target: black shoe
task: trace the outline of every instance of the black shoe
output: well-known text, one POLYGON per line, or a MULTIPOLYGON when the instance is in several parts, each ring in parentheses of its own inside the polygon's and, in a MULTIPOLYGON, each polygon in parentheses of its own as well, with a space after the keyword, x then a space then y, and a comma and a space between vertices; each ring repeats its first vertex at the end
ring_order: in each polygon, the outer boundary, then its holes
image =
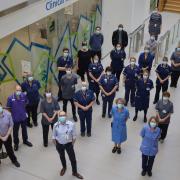
POLYGON ((26 141, 22 143, 28 146, 28 147, 32 147, 33 146, 31 142, 27 141, 26 141))
POLYGON ((28 122, 27 127, 32 128, 33 126, 30 122, 29 124, 28 122))
POLYGON ((91 137, 91 133, 87 133, 87 137, 91 137))
POLYGON ((76 123, 78 120, 75 114, 73 117, 73 118, 76 123))
POLYGON ((79 179, 84 179, 83 176, 78 173, 72 173, 72 175, 79 179))
POLYGON ((105 114, 102 114, 102 118, 105 118, 105 114))
POLYGON ((81 133, 81 136, 84 137, 85 137, 85 133, 81 133))
POLYGON ((133 121, 136 121, 137 119, 137 115, 135 115, 133 119, 133 121))
POLYGON ((117 147, 115 147, 112 149, 112 153, 116 153, 117 149, 117 147))
POLYGON ((44 144, 44 147, 48 147, 48 144, 44 144))
POLYGON ((13 163, 18 169, 20 167, 20 163, 17 161, 13 162, 13 163))
POLYGON ((153 101, 153 104, 156 104, 157 102, 158 101, 153 101))
POLYGON ((37 127, 38 125, 38 123, 36 122, 34 122, 34 126, 37 127))
POLYGON ((109 113, 108 118, 112 118, 112 115, 110 114, 109 113))
POLYGON ((146 175, 146 171, 143 170, 141 173, 142 176, 145 176, 146 175))
POLYGON ((127 106, 128 104, 129 103, 125 103, 124 106, 127 106))
POLYGON ((144 123, 148 122, 147 121, 147 117, 144 117, 144 123))
POLYGON ((18 147, 20 147, 18 145, 14 145, 14 151, 18 151, 18 147))
POLYGON ((117 154, 121 154, 121 148, 117 148, 117 154))
POLYGON ((96 104, 99 105, 100 105, 100 103, 98 99, 96 99, 96 104))
POLYGON ((152 176, 152 172, 150 172, 152 171, 148 172, 148 176, 151 177, 152 176))

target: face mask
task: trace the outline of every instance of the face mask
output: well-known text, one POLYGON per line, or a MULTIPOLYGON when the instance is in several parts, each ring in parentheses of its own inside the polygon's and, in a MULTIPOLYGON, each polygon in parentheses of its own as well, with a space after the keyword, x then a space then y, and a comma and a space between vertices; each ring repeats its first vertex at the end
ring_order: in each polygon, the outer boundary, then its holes
POLYGON ((98 63, 100 61, 96 59, 95 58, 94 63, 98 63))
POLYGON ((16 91, 16 95, 19 96, 21 95, 21 91, 16 91))
POLYGON ((152 41, 155 40, 155 39, 152 35, 150 38, 152 41))
POLYGON ((169 63, 167 61, 163 61, 162 63, 163 65, 167 65, 169 63))
POLYGON ((150 127, 152 128, 154 128, 158 125, 154 122, 150 122, 150 127))
POLYGON ((66 117, 64 116, 60 116, 59 118, 58 116, 58 120, 60 123, 64 123, 66 121, 66 117))
POLYGON ((149 53, 149 50, 145 50, 144 53, 149 53))
POLYGON ((64 57, 67 57, 68 55, 69 54, 65 52, 64 55, 64 57))
POLYGON ((33 77, 28 77, 28 81, 33 81, 33 77))
POLYGON ((129 63, 133 66, 136 64, 134 63, 136 62, 132 61, 129 63))
POLYGON ((82 91, 86 91, 87 87, 86 86, 82 86, 81 90, 82 88, 82 91))
POLYGON ((121 50, 121 47, 119 47, 115 48, 119 51, 121 50))
POLYGON ((51 97, 51 93, 46 93, 46 97, 49 98, 51 97))
POLYGON ((0 113, 4 112, 3 111, 3 109, 0 105, 0 113))
POLYGON ((121 27, 118 28, 120 32, 121 31, 124 29, 121 27))
POLYGON ((110 76, 111 74, 110 70, 109 72, 108 70, 107 75, 110 76))
POLYGON ((147 80, 148 78, 148 76, 147 75, 143 75, 143 79, 147 80))
POLYGON ((95 33, 100 34, 100 31, 98 30, 95 31, 97 32, 95 33))
POLYGON ((180 52, 180 48, 176 48, 176 51, 179 52, 180 52))
POLYGON ((82 46, 84 50, 85 49, 86 51, 87 47, 88 46, 82 46))
POLYGON ((123 104, 117 104, 118 109, 122 109, 124 106, 123 104))
POLYGON ((167 102, 169 99, 168 97, 163 97, 163 101, 167 102))
POLYGON ((66 74, 69 75, 71 74, 71 71, 66 71, 66 74))

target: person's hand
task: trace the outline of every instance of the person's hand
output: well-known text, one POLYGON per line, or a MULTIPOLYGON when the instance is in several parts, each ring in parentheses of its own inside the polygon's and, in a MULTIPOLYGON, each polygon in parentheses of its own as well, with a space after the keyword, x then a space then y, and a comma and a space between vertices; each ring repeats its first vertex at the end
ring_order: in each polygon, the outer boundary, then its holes
POLYGON ((8 136, 3 136, 5 137, 1 137, 1 139, 3 142, 7 141, 8 136))
POLYGON ((162 80, 160 80, 160 83, 163 84, 165 82, 162 80))
POLYGON ((111 94, 112 93, 107 93, 107 96, 110 96, 111 94))
POLYGON ((85 108, 84 106, 84 111, 88 111, 89 107, 87 105, 85 108))

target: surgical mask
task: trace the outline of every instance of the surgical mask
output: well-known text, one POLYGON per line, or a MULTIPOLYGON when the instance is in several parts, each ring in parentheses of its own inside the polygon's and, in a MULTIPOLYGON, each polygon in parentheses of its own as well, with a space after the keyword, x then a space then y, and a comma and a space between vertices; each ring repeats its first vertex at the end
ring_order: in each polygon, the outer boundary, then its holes
POLYGON ((97 32, 95 33, 100 34, 100 31, 98 30, 95 31, 97 32))
POLYGON ((64 116, 60 116, 59 118, 58 116, 58 120, 60 123, 64 123, 66 121, 66 117, 64 116))
POLYGON ((154 122, 150 122, 150 127, 152 128, 154 128, 158 125, 154 122))
POLYGON ((4 112, 3 111, 3 109, 0 105, 0 113, 4 112))
POLYGON ((28 76, 28 81, 33 81, 33 77, 31 75, 29 78, 28 76))
POLYGON ((64 52, 64 57, 67 57, 68 55, 68 53, 66 52, 64 52))
POLYGON ((150 38, 151 40, 155 40, 155 37, 151 36, 150 38))
POLYGON ((120 32, 121 31, 124 29, 121 27, 118 28, 120 32))
POLYGON ((167 61, 163 61, 162 63, 163 65, 167 65, 169 63, 167 61))
POLYGON ((121 50, 121 47, 119 47, 115 48, 119 51, 121 50))
POLYGON ((111 74, 111 72, 109 71, 107 71, 107 75, 110 76, 111 74))
POLYGON ((134 63, 136 62, 132 61, 129 63, 133 66, 136 64, 134 63))
POLYGON ((50 98, 52 94, 50 93, 46 93, 46 97, 49 98, 50 98))
POLYGON ((118 109, 122 109, 124 106, 125 105, 118 103, 120 104, 117 104, 118 109))
POLYGON ((98 59, 94 59, 94 63, 98 63, 100 61, 98 59))
POLYGON ((86 44, 85 46, 81 46, 84 47, 82 48, 86 50, 87 48, 86 44))
POLYGON ((86 86, 82 86, 81 90, 82 88, 82 91, 86 91, 87 87, 86 86))
POLYGON ((167 102, 169 99, 168 97, 163 97, 163 101, 167 102))
POLYGON ((21 91, 16 91, 16 95, 19 96, 21 95, 21 91))
POLYGON ((149 50, 144 50, 144 53, 149 53, 149 50))
POLYGON ((68 75, 72 74, 71 73, 71 71, 67 70, 66 73, 68 75))
POLYGON ((148 78, 148 76, 147 75, 143 75, 143 79, 147 80, 148 78))

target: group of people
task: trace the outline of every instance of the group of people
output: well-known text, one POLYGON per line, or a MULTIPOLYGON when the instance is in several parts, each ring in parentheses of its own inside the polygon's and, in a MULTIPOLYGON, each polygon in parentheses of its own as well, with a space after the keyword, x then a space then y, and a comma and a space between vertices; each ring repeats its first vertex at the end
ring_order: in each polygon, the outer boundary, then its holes
MULTIPOLYGON (((117 30, 113 32, 112 39, 112 44, 114 47, 110 54, 110 64, 104 69, 101 60, 102 56, 101 51, 104 38, 101 32, 101 27, 97 26, 95 31, 90 38, 89 45, 87 41, 82 41, 82 49, 78 50, 77 61, 77 71, 73 73, 73 61, 68 48, 63 48, 63 55, 58 58, 57 62, 59 86, 58 98, 57 100, 50 89, 46 89, 44 96, 40 103, 40 97, 39 90, 41 87, 39 81, 35 80, 32 74, 29 74, 21 85, 16 85, 15 90, 8 98, 5 108, 0 103, 0 146, 4 145, 8 155, 12 162, 16 167, 21 167, 14 153, 19 147, 19 129, 21 125, 23 142, 26 146, 33 147, 32 143, 28 139, 27 127, 32 128, 38 126, 37 115, 38 104, 40 104, 40 111, 42 115, 41 121, 43 133, 43 143, 44 147, 48 147, 48 140, 49 126, 51 126, 53 133, 53 141, 59 154, 61 162, 63 167, 60 172, 61 177, 65 174, 67 166, 66 167, 65 151, 67 152, 72 166, 72 175, 80 179, 84 179, 77 171, 77 164, 73 146, 76 140, 75 124, 67 118, 67 105, 69 100, 72 107, 72 113, 74 121, 78 121, 76 113, 78 112, 80 123, 80 132, 82 137, 91 137, 93 110, 93 105, 95 101, 97 105, 100 105, 99 95, 101 91, 102 103, 102 118, 108 117, 113 119, 111 124, 112 130, 112 141, 115 143, 111 153, 121 153, 121 144, 127 140, 127 134, 126 123, 129 118, 128 102, 130 98, 131 107, 134 107, 135 114, 132 121, 137 121, 139 111, 144 111, 144 122, 147 122, 147 112, 149 107, 150 93, 154 86, 150 76, 152 65, 156 54, 157 36, 160 32, 160 28, 162 20, 158 12, 151 15, 149 26, 150 39, 147 43, 137 62, 135 57, 131 57, 129 65, 125 66, 126 54, 125 49, 128 44, 128 34, 123 28, 122 24, 119 25, 117 30), (122 80, 125 90, 124 98, 117 98, 114 105, 113 104, 117 91, 120 91, 119 84, 122 75, 122 80), (81 89, 76 92, 76 86, 78 82, 78 74, 81 78, 81 89), (61 112, 58 101, 62 101, 64 105, 61 112), (13 151, 11 133, 13 130, 14 151, 13 151)), ((156 83, 156 91, 154 101, 155 107, 157 114, 151 117, 148 122, 142 129, 140 134, 143 140, 140 149, 142 153, 142 176, 148 175, 152 177, 152 168, 155 157, 158 151, 158 141, 163 142, 166 137, 171 115, 173 112, 173 104, 170 100, 170 94, 168 90, 170 75, 171 77, 171 87, 176 88, 180 72, 180 43, 171 56, 171 67, 168 63, 168 58, 164 57, 161 63, 157 66, 156 71, 157 76, 156 83), (159 98, 161 89, 162 89, 162 98, 159 98)))

